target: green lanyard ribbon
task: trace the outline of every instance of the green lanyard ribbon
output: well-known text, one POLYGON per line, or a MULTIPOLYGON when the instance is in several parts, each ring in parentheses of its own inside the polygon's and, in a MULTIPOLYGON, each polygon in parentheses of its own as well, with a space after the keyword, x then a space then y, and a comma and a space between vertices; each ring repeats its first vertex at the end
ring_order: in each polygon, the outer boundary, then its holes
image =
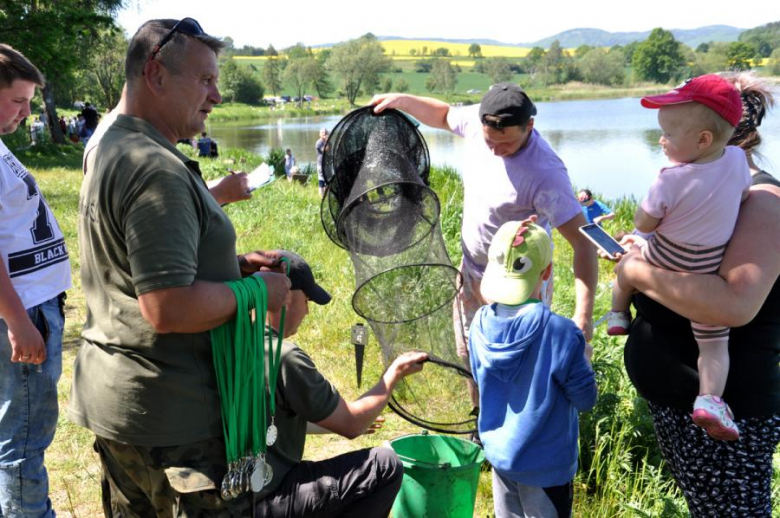
MULTIPOLYGON (((253 275, 243 279, 225 282, 236 297, 236 317, 211 331, 212 357, 220 395, 222 420, 227 462, 230 468, 223 485, 223 498, 226 494, 225 487, 229 487, 227 497, 233 497, 249 488, 248 480, 251 470, 248 466, 251 456, 263 460, 268 447, 275 441, 277 432, 274 425, 276 385, 280 363, 286 307, 282 308, 276 349, 273 345, 273 332, 264 325, 268 307, 268 295, 265 281, 259 276, 253 275), (268 346, 268 374, 266 377, 266 342, 268 346), (270 417, 271 425, 269 429, 267 413, 270 417)), ((286 262, 289 275, 289 260, 282 258, 286 262)))

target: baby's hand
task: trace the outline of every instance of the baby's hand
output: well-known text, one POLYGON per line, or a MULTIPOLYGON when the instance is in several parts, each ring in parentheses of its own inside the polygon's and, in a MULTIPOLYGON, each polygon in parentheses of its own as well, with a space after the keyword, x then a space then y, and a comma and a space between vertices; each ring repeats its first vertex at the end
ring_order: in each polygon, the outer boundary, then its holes
POLYGON ((599 258, 604 259, 615 262, 619 262, 623 255, 624 254, 617 253, 613 255, 615 256, 609 256, 606 252, 599 248, 597 248, 597 253, 599 258))

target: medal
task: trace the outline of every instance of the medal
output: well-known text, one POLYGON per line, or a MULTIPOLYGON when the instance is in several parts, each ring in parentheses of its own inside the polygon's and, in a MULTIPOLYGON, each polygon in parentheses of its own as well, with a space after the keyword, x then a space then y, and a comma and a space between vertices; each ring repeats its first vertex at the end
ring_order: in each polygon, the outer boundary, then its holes
POLYGON ((270 447, 275 443, 278 435, 278 430, 274 423, 274 418, 272 415, 271 420, 272 421, 267 431, 266 440, 266 445, 270 447))
POLYGON ((250 479, 250 487, 253 492, 259 492, 266 485, 265 481, 266 477, 266 470, 271 468, 265 462, 261 455, 256 459, 250 479))

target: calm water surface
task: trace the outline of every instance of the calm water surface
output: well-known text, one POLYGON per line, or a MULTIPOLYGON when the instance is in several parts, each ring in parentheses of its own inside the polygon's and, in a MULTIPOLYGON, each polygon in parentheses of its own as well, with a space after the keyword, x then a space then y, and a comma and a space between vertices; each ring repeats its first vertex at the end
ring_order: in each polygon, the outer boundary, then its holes
MULTIPOLYGON (((657 111, 642 108, 636 98, 573 101, 537 103, 538 112, 535 127, 557 152, 567 166, 573 184, 580 188, 587 187, 610 199, 626 195, 642 198, 661 167, 668 163, 658 144, 660 133, 657 124, 657 111)), ((321 126, 332 130, 341 116, 277 119, 257 125, 227 123, 211 123, 208 130, 221 146, 243 148, 263 155, 273 147, 291 148, 299 164, 316 161, 315 143, 321 126)), ((465 162, 466 145, 462 139, 446 131, 431 129, 421 125, 420 129, 429 147, 432 165, 450 165, 456 169, 465 162)), ((769 172, 780 178, 780 113, 769 113, 760 129, 764 142, 760 151, 765 156, 760 165, 769 172)))

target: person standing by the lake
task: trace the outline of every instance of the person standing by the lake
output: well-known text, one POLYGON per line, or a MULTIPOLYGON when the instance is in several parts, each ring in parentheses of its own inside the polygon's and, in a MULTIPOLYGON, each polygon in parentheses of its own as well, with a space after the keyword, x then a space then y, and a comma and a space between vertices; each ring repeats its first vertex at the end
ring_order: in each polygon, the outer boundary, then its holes
MULTIPOLYGON (((462 167, 464 190, 463 219, 461 231, 463 287, 456 298, 455 324, 458 353, 464 359, 468 358, 467 342, 468 328, 477 310, 487 303, 480 294, 480 283, 486 266, 489 245, 497 229, 506 221, 523 220, 533 215, 539 215, 538 223, 550 232, 550 226, 555 227, 572 246, 575 281, 576 304, 573 320, 582 331, 587 342, 592 336, 593 303, 598 276, 595 248, 578 230, 586 221, 572 187, 565 165, 534 127, 536 108, 531 100, 518 85, 501 83, 493 86, 479 105, 455 109, 440 100, 397 93, 376 95, 372 100, 376 113, 388 108, 400 109, 429 126, 450 131, 470 141, 470 163, 462 167)), ((548 306, 552 298, 552 277, 542 294, 548 306)), ((476 394, 472 393, 472 402, 477 403, 476 394)))
MULTIPOLYGON (((0 140, 0 516, 9 517, 24 516, 53 517, 55 513, 48 495, 49 483, 43 455, 54 438, 58 415, 57 383, 62 372, 62 345, 64 292, 71 287, 69 259, 62 232, 32 175, 0 140)), ((30 115, 30 103, 36 87, 43 87, 44 78, 37 68, 19 52, 0 43, 0 135, 12 134, 24 118, 30 115)))
POLYGON ((285 153, 284 162, 285 174, 288 181, 292 181, 292 168, 296 165, 296 161, 290 148, 287 148, 285 153))
POLYGON ((324 197, 326 187, 326 183, 323 171, 323 163, 322 165, 323 156, 327 143, 329 133, 326 128, 320 128, 319 137, 315 145, 317 156, 317 168, 318 180, 319 194, 321 198, 324 197))
POLYGON ((632 247, 616 266, 617 281, 636 287, 640 292, 633 298, 637 313, 626 344, 624 359, 627 373, 638 394, 647 401, 657 440, 666 463, 686 499, 692 517, 719 516, 772 517, 773 456, 780 441, 780 242, 780 181, 758 167, 754 161, 761 138, 758 129, 773 100, 771 87, 767 82, 745 72, 725 76, 741 92, 743 115, 729 144, 743 148, 747 157, 753 183, 747 200, 741 205, 737 223, 717 275, 695 275, 658 268, 644 260, 640 250, 632 247), (691 401, 698 395, 697 346, 688 319, 718 325, 730 326, 729 349, 731 364, 724 394, 733 410, 740 433, 739 441, 717 441, 706 435, 691 419, 691 401))

